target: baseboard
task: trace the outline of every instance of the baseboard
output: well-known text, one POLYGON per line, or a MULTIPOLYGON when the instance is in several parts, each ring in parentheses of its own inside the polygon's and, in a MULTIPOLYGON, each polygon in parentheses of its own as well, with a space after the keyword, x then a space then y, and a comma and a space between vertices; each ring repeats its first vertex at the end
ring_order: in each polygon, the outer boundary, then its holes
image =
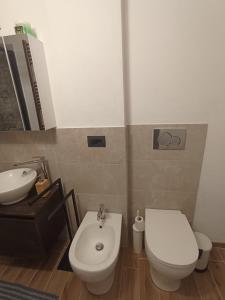
POLYGON ((213 247, 225 248, 225 243, 223 243, 213 242, 212 245, 213 243, 213 247))

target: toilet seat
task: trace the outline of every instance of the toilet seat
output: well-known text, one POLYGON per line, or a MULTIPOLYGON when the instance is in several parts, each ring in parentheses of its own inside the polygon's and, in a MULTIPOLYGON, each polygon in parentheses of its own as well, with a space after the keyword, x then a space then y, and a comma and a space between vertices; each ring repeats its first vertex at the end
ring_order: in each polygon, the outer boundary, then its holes
POLYGON ((156 259, 161 263, 176 268, 181 268, 195 263, 198 257, 198 248, 196 240, 191 228, 185 215, 178 211, 166 211, 151 209, 146 209, 146 218, 145 235, 146 245, 152 256, 156 259))

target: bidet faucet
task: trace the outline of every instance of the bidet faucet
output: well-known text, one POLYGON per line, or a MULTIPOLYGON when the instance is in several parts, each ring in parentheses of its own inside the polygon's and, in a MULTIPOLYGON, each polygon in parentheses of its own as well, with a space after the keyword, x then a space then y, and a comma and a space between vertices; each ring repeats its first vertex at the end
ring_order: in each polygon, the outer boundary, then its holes
POLYGON ((105 220, 105 212, 104 205, 102 204, 100 204, 99 209, 97 215, 97 221, 100 221, 101 225, 102 226, 105 220))

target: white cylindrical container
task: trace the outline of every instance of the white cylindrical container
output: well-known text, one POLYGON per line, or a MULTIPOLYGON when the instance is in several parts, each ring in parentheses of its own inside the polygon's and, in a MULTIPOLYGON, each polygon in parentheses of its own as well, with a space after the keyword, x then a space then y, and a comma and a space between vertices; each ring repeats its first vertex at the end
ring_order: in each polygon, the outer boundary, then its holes
POLYGON ((139 230, 137 229, 135 224, 133 224, 133 249, 135 253, 140 254, 142 250, 143 242, 143 230, 139 230))
POLYGON ((199 232, 195 232, 195 235, 199 250, 199 257, 196 266, 195 270, 201 272, 203 272, 207 270, 209 257, 211 249, 212 249, 212 244, 209 238, 204 234, 199 232))
POLYGON ((136 229, 140 231, 144 231, 145 227, 144 219, 143 217, 138 215, 138 216, 135 217, 135 225, 136 229))

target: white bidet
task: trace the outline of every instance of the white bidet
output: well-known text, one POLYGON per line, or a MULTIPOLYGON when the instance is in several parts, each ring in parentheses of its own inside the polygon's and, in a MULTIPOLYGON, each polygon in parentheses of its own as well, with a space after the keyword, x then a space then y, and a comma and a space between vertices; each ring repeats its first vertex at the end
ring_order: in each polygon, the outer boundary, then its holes
POLYGON ((103 225, 97 221, 97 212, 87 212, 81 224, 76 233, 69 250, 69 260, 72 268, 79 278, 85 282, 88 290, 92 293, 98 295, 105 294, 111 287, 113 283, 115 266, 117 262, 119 253, 121 236, 122 216, 121 214, 111 213, 107 213, 103 225))

